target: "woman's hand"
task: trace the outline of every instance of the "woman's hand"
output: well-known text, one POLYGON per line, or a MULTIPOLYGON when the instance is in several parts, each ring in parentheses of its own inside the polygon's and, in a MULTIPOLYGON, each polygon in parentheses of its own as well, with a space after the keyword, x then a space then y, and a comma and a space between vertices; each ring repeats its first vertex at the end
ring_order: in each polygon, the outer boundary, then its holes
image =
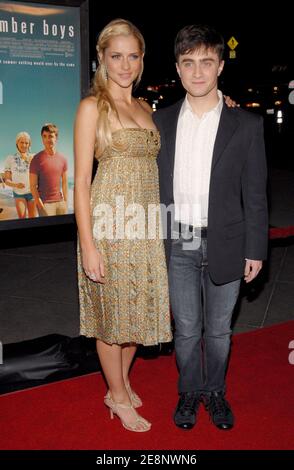
POLYGON ((103 258, 100 252, 94 246, 93 248, 82 251, 82 265, 86 275, 90 280, 103 284, 105 283, 105 272, 104 267, 103 258))
POLYGON ((225 102, 225 103, 228 107, 232 107, 232 108, 236 107, 240 107, 240 105, 235 102, 237 101, 235 101, 228 96, 224 95, 223 95, 225 102))

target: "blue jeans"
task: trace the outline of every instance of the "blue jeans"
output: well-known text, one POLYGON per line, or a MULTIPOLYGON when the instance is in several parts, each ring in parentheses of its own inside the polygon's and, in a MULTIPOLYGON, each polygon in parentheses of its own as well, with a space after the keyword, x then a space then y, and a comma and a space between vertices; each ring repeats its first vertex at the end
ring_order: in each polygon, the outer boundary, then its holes
POLYGON ((195 391, 205 393, 213 391, 225 391, 225 376, 230 348, 231 334, 231 321, 233 310, 239 294, 240 280, 217 286, 212 280, 208 272, 207 255, 207 238, 191 239, 194 245, 189 249, 189 240, 181 238, 172 241, 171 256, 169 270, 169 280, 171 307, 175 322, 175 345, 176 357, 179 370, 179 393, 195 391))

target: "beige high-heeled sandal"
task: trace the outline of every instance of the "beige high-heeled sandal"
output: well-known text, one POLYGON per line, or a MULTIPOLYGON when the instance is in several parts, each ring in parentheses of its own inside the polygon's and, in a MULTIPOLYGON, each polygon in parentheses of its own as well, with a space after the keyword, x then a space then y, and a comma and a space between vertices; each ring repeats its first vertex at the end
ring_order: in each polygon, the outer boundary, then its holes
POLYGON ((104 398, 104 402, 106 406, 110 409, 110 416, 112 420, 115 414, 121 421, 124 428, 130 431, 137 432, 145 432, 149 431, 151 427, 151 423, 136 413, 134 406, 120 403, 116 403, 111 397, 109 392, 104 398), (130 424, 126 423, 119 414, 119 408, 124 409, 131 409, 136 416, 136 418, 134 422, 130 424), (146 427, 141 429, 137 429, 138 424, 141 424, 146 427))
POLYGON ((143 405, 142 401, 138 395, 132 390, 130 384, 124 386, 126 387, 126 388, 133 406, 134 408, 138 408, 142 406, 143 405))
MULTIPOLYGON (((130 385, 125 385, 127 391, 132 405, 134 408, 138 408, 142 406, 143 405, 142 401, 138 395, 131 389, 130 385)), ((106 394, 105 398, 111 398, 109 389, 106 394)))

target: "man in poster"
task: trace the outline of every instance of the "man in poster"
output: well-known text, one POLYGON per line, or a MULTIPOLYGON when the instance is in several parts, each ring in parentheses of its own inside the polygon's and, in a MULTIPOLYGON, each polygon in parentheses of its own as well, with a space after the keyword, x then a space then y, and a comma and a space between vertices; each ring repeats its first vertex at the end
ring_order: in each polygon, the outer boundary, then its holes
POLYGON ((58 129, 56 125, 51 123, 47 123, 41 128, 41 133, 44 149, 35 155, 30 166, 30 181, 31 191, 35 200, 40 216, 45 216, 62 215, 67 213, 67 161, 64 155, 56 151, 56 145, 58 137, 58 129))

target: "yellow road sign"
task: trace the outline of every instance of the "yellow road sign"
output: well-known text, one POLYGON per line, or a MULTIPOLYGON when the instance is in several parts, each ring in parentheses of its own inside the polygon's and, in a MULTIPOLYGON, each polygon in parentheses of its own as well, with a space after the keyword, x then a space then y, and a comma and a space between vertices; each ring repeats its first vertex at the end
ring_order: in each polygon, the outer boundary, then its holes
POLYGON ((235 36, 232 36, 227 43, 230 49, 233 50, 236 48, 239 43, 238 42, 234 37, 235 36))

